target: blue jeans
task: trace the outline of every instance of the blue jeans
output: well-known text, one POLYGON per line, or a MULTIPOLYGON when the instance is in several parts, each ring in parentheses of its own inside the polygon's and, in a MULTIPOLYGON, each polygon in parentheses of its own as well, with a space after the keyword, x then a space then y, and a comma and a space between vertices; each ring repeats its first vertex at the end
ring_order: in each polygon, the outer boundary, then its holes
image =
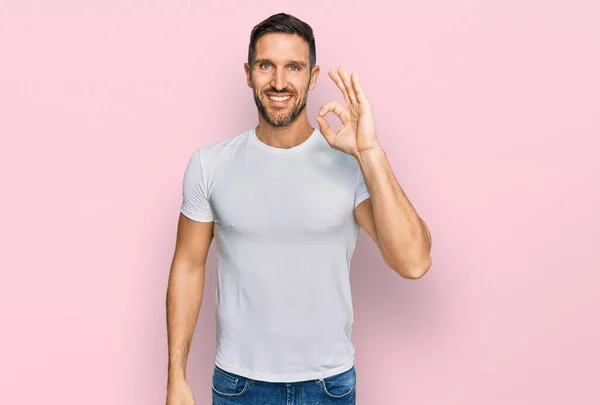
POLYGON ((296 382, 270 382, 250 379, 224 370, 215 365, 212 380, 212 405, 335 405, 356 405, 356 374, 354 366, 349 370, 326 378, 296 382))

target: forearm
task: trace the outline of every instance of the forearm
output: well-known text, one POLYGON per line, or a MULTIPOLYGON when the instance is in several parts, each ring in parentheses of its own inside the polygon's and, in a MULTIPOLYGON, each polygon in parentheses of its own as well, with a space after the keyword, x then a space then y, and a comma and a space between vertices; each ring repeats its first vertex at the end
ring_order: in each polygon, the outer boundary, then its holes
POLYGON ((168 350, 169 354, 168 371, 168 379, 185 378, 187 361, 192 339, 196 324, 202 300, 204 279, 204 266, 181 263, 174 261, 171 268, 166 298, 167 316, 168 350))
POLYGON ((361 152, 357 157, 370 193, 379 244, 382 253, 389 263, 394 263, 394 269, 402 275, 408 277, 420 276, 427 270, 430 264, 430 240, 426 227, 405 194, 394 175, 384 150, 380 147, 361 152))

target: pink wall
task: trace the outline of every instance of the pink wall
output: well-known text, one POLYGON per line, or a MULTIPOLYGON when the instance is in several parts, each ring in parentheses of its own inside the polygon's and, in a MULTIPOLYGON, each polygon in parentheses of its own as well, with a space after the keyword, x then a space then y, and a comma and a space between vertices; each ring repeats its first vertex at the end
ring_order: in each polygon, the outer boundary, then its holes
MULTIPOLYGON (((259 6, 247 1, 47 1, 1 0, 0 5, 0 172, 2 188, 0 278, 0 391, 3 404, 164 405, 166 374, 165 290, 174 246, 183 172, 191 152, 200 145, 237 135, 257 122, 257 113, 243 73, 250 29, 265 17, 284 10, 312 24, 317 40, 317 61, 323 72, 307 107, 312 121, 320 106, 332 100, 344 101, 325 72, 340 65, 358 73, 374 108, 379 135, 401 185, 433 234, 433 267, 422 280, 404 280, 387 268, 366 232, 361 232, 352 267, 355 314, 354 341, 357 349, 358 403, 450 405, 599 404, 600 356, 599 276, 600 136, 600 8, 594 1, 434 1, 418 2, 376 1, 265 1, 259 6)), ((188 376, 199 404, 210 404, 210 382, 215 350, 214 301, 216 254, 214 244, 210 252, 205 294, 190 356, 188 376)))

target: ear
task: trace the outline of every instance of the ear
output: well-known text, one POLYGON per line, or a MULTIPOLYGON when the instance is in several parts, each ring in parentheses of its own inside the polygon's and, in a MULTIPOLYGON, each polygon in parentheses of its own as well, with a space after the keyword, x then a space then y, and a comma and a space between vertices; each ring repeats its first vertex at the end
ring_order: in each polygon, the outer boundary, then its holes
POLYGON ((312 90, 316 85, 319 73, 320 73, 320 67, 317 65, 315 65, 312 69, 312 73, 311 80, 309 84, 309 90, 312 90))
POLYGON ((244 63, 244 68, 246 75, 247 83, 248 87, 252 88, 252 84, 250 67, 248 63, 244 63))

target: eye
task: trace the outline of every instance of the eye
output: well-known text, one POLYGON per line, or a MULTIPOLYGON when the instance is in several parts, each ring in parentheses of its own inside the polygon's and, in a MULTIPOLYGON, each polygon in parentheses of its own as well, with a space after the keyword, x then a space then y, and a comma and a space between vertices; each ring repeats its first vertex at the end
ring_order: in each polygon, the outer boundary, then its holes
POLYGON ((269 65, 270 67, 270 64, 265 62, 261 63, 259 65, 260 69, 261 68, 266 65, 269 65))
POLYGON ((293 65, 290 67, 295 68, 296 68, 297 72, 298 71, 300 70, 300 67, 296 65, 293 65))

